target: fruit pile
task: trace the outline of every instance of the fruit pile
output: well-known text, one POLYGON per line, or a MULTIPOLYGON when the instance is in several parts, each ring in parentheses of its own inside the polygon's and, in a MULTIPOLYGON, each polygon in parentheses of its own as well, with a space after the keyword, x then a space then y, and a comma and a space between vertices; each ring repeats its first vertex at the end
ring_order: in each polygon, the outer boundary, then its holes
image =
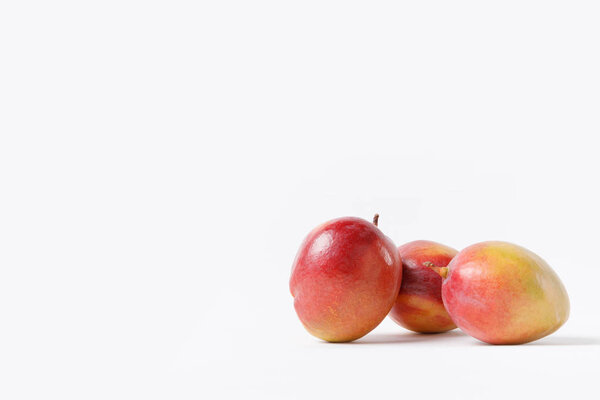
POLYGON ((458 327, 472 337, 491 344, 519 344, 537 340, 557 330, 567 320, 569 313, 569 301, 567 293, 559 278, 546 262, 531 251, 510 243, 495 241, 477 243, 459 251, 438 243, 427 241, 414 241, 398 247, 377 228, 378 214, 372 223, 359 218, 345 217, 326 222, 310 232, 300 247, 292 268, 290 287, 297 315, 310 334, 329 342, 345 342, 358 339, 372 330, 389 314, 394 321, 412 331, 424 333, 444 332, 458 327))

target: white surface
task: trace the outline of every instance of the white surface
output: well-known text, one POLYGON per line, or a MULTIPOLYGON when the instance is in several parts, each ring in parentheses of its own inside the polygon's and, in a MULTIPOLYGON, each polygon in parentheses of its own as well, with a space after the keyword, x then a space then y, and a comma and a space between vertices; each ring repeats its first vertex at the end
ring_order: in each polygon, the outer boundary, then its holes
POLYGON ((598 144, 600 99, 599 4, 592 1, 415 2, 249 1, 120 1, 94 2, 3 1, 0 8, 0 398, 4 399, 176 399, 417 398, 421 399, 600 398, 596 380, 600 346, 598 238, 600 194, 598 144), (457 331, 443 336, 415 336, 387 321, 356 344, 325 344, 309 336, 297 321, 288 288, 289 269, 301 240, 316 224, 345 214, 370 218, 379 211, 381 228, 397 243, 426 238, 460 248, 480 240, 510 240, 536 251, 553 266, 569 290, 572 306, 570 321, 555 334, 528 346, 487 347, 457 331))

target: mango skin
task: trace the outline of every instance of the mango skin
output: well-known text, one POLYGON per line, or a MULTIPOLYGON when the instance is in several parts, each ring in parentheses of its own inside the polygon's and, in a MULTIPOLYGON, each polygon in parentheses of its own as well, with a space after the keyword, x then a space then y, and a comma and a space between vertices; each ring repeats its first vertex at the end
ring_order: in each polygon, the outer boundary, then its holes
POLYGON ((359 218, 345 217, 322 224, 309 233, 298 252, 292 268, 290 287, 297 315, 308 332, 317 337, 330 342, 346 342, 360 338, 376 327, 388 314, 395 300, 401 280, 402 268, 401 261, 394 243, 388 238, 372 223, 359 218))
POLYGON ((429 266, 446 267, 458 251, 452 248, 439 243, 423 240, 418 240, 399 246, 398 251, 402 261, 402 280, 400 290, 395 303, 389 315, 391 319, 408 330, 420 333, 438 333, 448 331, 456 328, 445 308, 442 298, 442 277, 429 266))
POLYGON ((570 305, 568 296, 565 288, 557 275, 546 262, 534 253, 522 247, 506 242, 491 241, 474 244, 464 249, 450 262, 448 274, 442 285, 442 296, 444 304, 452 319, 460 329, 477 339, 490 344, 520 344, 534 341, 552 333, 565 323, 569 315, 570 305))

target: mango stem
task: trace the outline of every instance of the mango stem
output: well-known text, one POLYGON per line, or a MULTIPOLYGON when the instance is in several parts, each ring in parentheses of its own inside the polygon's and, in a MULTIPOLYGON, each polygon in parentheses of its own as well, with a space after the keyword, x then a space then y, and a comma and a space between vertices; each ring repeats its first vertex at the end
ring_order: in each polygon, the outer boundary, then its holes
POLYGON ((378 225, 379 214, 376 213, 373 218, 373 223, 375 226, 379 226, 378 225))
POLYGON ((440 275, 442 279, 446 279, 448 272, 449 268, 447 267, 439 267, 434 264, 428 261, 423 263, 423 265, 430 268, 440 275))

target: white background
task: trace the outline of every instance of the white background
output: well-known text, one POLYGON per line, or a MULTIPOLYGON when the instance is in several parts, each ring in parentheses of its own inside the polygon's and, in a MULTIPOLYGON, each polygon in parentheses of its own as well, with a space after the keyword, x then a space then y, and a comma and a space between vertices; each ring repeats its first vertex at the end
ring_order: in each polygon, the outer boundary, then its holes
POLYGON ((316 399, 417 398, 421 399, 600 398, 597 380, 600 351, 598 228, 600 224, 599 151, 600 117, 600 7, 596 1, 198 1, 6 1, 0 4, 0 398, 5 399, 316 399), (428 238, 460 249, 477 241, 495 239, 516 242, 540 254, 553 266, 570 292, 572 317, 556 334, 526 346, 487 346, 457 331, 437 336, 412 335, 389 320, 355 344, 327 344, 311 337, 296 319, 288 286, 290 267, 301 240, 316 224, 348 214, 369 219, 379 211, 381 229, 397 243, 428 238))

